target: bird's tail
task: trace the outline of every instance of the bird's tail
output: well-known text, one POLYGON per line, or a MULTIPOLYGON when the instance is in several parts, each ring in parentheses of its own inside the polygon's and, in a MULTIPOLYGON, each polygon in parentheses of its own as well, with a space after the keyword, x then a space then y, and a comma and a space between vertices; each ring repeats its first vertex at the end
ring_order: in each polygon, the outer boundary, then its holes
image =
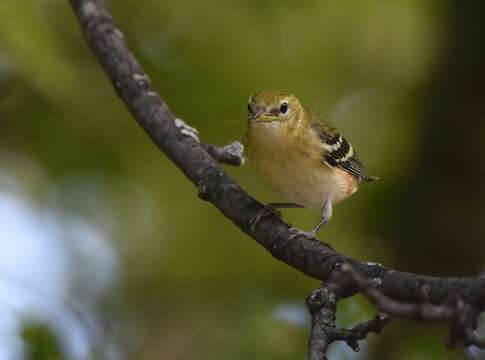
POLYGON ((368 182, 374 182, 379 180, 379 177, 371 176, 369 176, 363 179, 364 180, 368 182))

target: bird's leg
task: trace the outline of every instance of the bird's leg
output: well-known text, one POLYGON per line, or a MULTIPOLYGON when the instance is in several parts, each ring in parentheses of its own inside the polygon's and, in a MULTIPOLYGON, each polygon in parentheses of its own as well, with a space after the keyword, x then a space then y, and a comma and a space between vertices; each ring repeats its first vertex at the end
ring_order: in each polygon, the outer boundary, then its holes
POLYGON ((316 238, 316 234, 320 229, 322 227, 331 219, 332 215, 332 204, 331 199, 327 199, 324 204, 322 212, 321 218, 316 226, 310 231, 305 231, 292 227, 289 231, 293 233, 290 238, 291 239, 297 236, 305 236, 314 239, 316 238))
POLYGON ((293 203, 270 203, 263 208, 259 212, 250 222, 251 227, 251 231, 253 231, 258 222, 263 218, 270 215, 275 215, 281 218, 281 214, 277 211, 277 209, 284 208, 303 208, 304 206, 299 204, 293 203))
POLYGON ((322 213, 321 218, 319 222, 312 231, 315 235, 317 231, 318 232, 321 227, 328 223, 332 216, 333 210, 332 203, 331 199, 327 199, 324 204, 324 206, 322 210, 322 213))

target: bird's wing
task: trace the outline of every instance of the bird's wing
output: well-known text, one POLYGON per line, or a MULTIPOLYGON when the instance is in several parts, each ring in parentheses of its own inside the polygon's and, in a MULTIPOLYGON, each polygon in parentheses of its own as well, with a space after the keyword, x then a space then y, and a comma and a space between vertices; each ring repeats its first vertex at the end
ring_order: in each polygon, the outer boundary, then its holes
POLYGON ((312 127, 322 141, 324 152, 323 156, 325 161, 329 166, 337 167, 344 170, 358 178, 370 182, 377 180, 377 178, 369 176, 364 166, 350 143, 334 128, 317 116, 313 114, 312 119, 312 127))

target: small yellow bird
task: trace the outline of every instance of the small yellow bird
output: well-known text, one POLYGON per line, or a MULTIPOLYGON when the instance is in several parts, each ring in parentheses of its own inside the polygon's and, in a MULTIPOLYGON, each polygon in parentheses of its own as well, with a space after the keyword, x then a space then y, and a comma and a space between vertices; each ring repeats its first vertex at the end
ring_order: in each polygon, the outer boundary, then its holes
POLYGON ((321 220, 309 233, 292 227, 294 235, 301 234, 314 238, 317 231, 331 219, 333 206, 351 195, 356 191, 361 180, 372 182, 379 178, 369 176, 350 143, 333 127, 322 118, 306 109, 294 95, 279 91, 265 90, 251 96, 248 103, 248 127, 245 141, 248 157, 265 183, 289 203, 270 203, 252 221, 253 229, 261 218, 279 208, 299 207, 322 208, 321 220))

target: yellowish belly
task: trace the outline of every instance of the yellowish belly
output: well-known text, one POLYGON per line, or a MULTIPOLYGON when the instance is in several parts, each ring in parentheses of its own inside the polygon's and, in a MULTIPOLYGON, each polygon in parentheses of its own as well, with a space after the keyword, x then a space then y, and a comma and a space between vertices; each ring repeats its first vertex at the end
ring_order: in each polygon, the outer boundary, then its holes
POLYGON ((342 170, 331 168, 322 162, 320 166, 309 164, 304 161, 295 161, 291 157, 287 157, 278 161, 267 159, 259 159, 252 162, 263 181, 281 197, 286 201, 292 202, 303 205, 307 207, 322 207, 324 203, 327 199, 331 199, 333 205, 349 196, 357 190, 356 182, 342 170))
POLYGON ((278 194, 285 201, 291 202, 314 208, 321 208, 327 199, 331 199, 334 205, 354 193, 357 189, 357 179, 345 171, 337 168, 330 167, 321 158, 310 151, 306 154, 301 148, 292 148, 287 144, 280 144, 276 141, 269 141, 267 137, 265 142, 253 142, 248 148, 248 155, 252 164, 264 182, 278 194))

